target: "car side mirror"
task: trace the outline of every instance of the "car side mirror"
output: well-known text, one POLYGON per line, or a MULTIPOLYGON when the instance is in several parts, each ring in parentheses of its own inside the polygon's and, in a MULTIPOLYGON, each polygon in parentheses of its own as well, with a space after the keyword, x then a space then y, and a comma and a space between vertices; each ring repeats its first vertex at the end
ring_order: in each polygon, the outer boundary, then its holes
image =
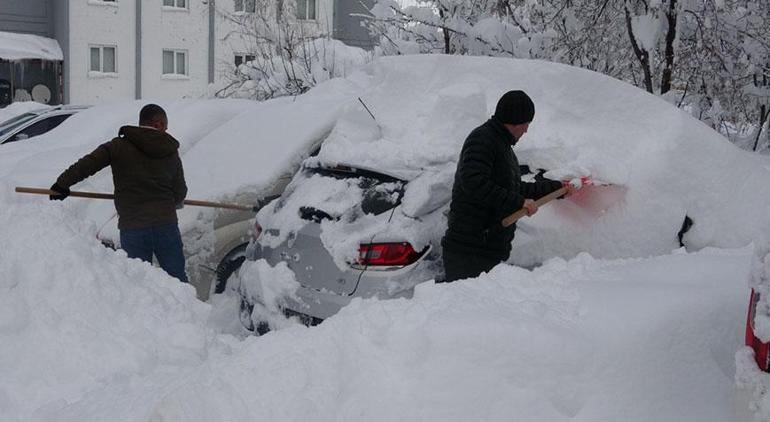
POLYGON ((25 140, 30 138, 28 134, 24 133, 20 133, 15 136, 15 137, 17 141, 25 140))

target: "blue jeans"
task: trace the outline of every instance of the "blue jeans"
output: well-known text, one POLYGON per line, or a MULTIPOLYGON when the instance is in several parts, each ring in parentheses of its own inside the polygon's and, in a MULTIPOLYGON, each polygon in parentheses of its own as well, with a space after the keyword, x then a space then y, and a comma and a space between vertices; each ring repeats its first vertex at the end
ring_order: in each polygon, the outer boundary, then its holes
POLYGON ((146 228, 120 230, 120 236, 121 248, 127 252, 129 258, 137 258, 151 263, 154 254, 163 270, 183 282, 188 283, 187 276, 185 272, 185 261, 180 232, 176 223, 146 228))

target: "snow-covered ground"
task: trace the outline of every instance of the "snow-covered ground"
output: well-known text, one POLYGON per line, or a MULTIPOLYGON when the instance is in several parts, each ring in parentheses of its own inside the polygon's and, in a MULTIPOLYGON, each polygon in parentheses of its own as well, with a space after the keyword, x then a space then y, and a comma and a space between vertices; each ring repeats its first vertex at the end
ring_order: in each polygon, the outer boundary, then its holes
MULTIPOLYGON (((541 63, 478 58, 391 58, 347 79, 323 83, 305 96, 262 103, 187 101, 163 104, 169 111, 171 132, 181 140, 191 192, 213 199, 247 186, 256 186, 279 167, 270 154, 300 146, 297 133, 320 135, 333 131, 319 158, 338 161, 368 149, 372 167, 405 162, 404 173, 416 178, 415 168, 450 163, 469 129, 490 115, 497 97, 518 78, 537 103, 539 112, 519 154, 561 176, 588 173, 626 188, 598 233, 583 226, 565 232, 563 245, 548 228, 564 213, 543 211, 543 221, 531 219, 542 247, 534 251, 546 262, 532 271, 505 264, 476 279, 447 284, 422 283, 411 300, 358 300, 315 328, 292 325, 261 337, 243 336, 236 324, 237 300, 218 296, 211 305, 198 302, 193 291, 156 269, 101 246, 94 236, 99 228, 91 206, 73 199, 58 203, 12 193, 15 184, 48 186, 66 165, 114 134, 118 125, 133 122, 140 102, 94 107, 73 117, 48 135, 0 150, 0 396, 0 414, 4 421, 151 421, 335 420, 723 421, 732 419, 737 376, 748 393, 762 390, 766 375, 754 372, 742 343, 750 280, 761 281, 767 272, 758 259, 767 251, 767 194, 747 175, 766 180, 767 162, 738 150, 687 116, 631 87, 584 71, 541 63), (688 250, 677 249, 673 238, 657 239, 658 232, 673 237, 685 213, 695 219, 688 250), (359 94, 377 116, 378 127, 357 103, 359 94), (248 140, 259 135, 270 147, 260 149, 248 140), (612 232, 623 222, 638 224, 624 232, 612 232), (225 160, 221 174, 206 161, 225 160)), ((109 191, 112 180, 105 171, 78 188, 109 191)), ((759 421, 768 419, 770 404, 757 395, 759 421)))
POLYGON ((481 420, 644 420, 728 420, 733 386, 733 356, 739 345, 753 250, 682 252, 656 258, 608 262, 581 255, 568 262, 557 259, 531 272, 510 266, 500 266, 487 276, 450 285, 422 284, 412 300, 358 301, 314 329, 296 326, 259 337, 240 338, 219 334, 207 322, 213 310, 195 299, 194 292, 153 268, 102 247, 93 237, 95 228, 62 205, 17 199, 5 189, 0 198, 12 206, 0 209, 2 294, 0 365, 0 405, 7 420, 235 421, 246 420, 481 420))

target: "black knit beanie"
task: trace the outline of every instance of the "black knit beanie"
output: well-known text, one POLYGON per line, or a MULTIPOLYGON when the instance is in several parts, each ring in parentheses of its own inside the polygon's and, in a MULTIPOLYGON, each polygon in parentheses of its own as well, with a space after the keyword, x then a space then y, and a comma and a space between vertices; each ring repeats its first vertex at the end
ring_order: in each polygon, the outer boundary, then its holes
POLYGON ((530 122, 533 120, 535 112, 534 104, 527 94, 520 90, 514 90, 506 93, 501 97, 497 104, 494 117, 505 124, 521 124, 530 122))

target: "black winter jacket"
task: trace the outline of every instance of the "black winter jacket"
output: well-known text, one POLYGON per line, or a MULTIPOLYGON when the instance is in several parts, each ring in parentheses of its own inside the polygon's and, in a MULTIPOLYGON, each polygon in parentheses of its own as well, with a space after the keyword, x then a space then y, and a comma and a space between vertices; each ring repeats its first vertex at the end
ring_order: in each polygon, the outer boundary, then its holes
POLYGON ((123 126, 115 139, 103 144, 71 166, 60 175, 56 183, 60 186, 67 188, 83 180, 109 165, 112 169, 114 186, 115 204, 119 218, 119 229, 144 228, 177 222, 176 207, 185 199, 187 191, 182 165, 178 152, 179 142, 168 133, 145 127, 123 126))
POLYGON ((443 249, 456 252, 487 256, 504 262, 510 255, 511 245, 515 232, 515 224, 506 228, 501 225, 503 218, 522 208, 525 199, 537 199, 561 188, 561 182, 548 180, 531 183, 522 183, 518 160, 512 149, 516 141, 504 125, 493 117, 470 133, 462 148, 455 176, 448 220, 448 227, 442 242, 443 249))

